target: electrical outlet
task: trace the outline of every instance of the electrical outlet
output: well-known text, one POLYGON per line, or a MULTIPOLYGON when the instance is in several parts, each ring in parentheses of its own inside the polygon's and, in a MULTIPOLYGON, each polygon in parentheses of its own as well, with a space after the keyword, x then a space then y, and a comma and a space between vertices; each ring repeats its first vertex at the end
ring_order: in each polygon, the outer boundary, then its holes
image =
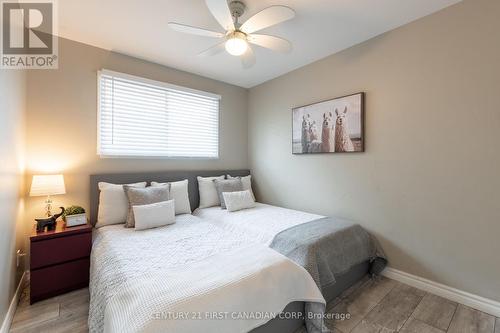
POLYGON ((20 260, 21 258, 26 256, 26 253, 21 253, 21 251, 19 248, 16 252, 16 267, 19 267, 20 265, 20 260))

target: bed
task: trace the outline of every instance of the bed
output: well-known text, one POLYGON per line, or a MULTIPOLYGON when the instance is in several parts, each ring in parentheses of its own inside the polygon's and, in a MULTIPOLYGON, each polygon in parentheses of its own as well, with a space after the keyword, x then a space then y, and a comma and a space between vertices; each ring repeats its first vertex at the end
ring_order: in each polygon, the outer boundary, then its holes
MULTIPOLYGON (((96 229, 91 261, 91 273, 89 326, 92 332, 109 331, 159 331, 191 332, 196 330, 185 323, 178 327, 155 326, 169 321, 154 320, 146 324, 133 318, 144 318, 145 312, 160 308, 174 298, 170 303, 181 307, 167 309, 183 310, 186 303, 193 309, 202 304, 200 309, 213 310, 213 299, 208 301, 199 296, 208 294, 199 290, 209 290, 216 292, 231 290, 224 287, 249 276, 259 276, 253 273, 268 270, 274 274, 260 279, 259 288, 252 291, 252 285, 234 290, 232 299, 231 292, 223 292, 221 298, 227 300, 219 307, 224 308, 224 304, 237 308, 239 298, 244 297, 247 304, 252 304, 252 294, 256 296, 253 303, 258 305, 258 311, 284 309, 284 313, 295 314, 290 318, 270 318, 248 319, 240 321, 241 326, 225 328, 227 332, 240 332, 265 333, 276 332, 291 333, 303 326, 305 313, 312 311, 310 305, 324 305, 325 299, 332 299, 368 273, 369 263, 362 263, 337 276, 335 285, 326 293, 321 294, 306 272, 268 247, 270 241, 276 233, 288 227, 317 219, 321 216, 259 204, 251 214, 249 209, 238 222, 233 220, 236 216, 224 216, 219 207, 195 211, 197 216, 187 214, 177 216, 175 225, 144 231, 141 235, 120 225, 96 229), (215 266, 227 273, 227 280, 213 279, 215 266), (264 299, 257 300, 267 294, 273 294, 274 303, 264 299), (273 217, 270 225, 262 218, 263 214, 273 217), (193 287, 184 294, 178 292, 187 286, 193 287), (151 290, 161 290, 162 297, 157 297, 151 290), (212 285, 200 284, 201 276, 203 281, 213 281, 212 285), (244 267, 254 270, 245 273, 244 267), (278 281, 285 281, 284 286, 279 285, 278 281), (248 225, 250 221, 257 222, 252 226, 248 225)), ((230 171, 195 171, 111 174, 92 175, 90 181, 90 215, 92 224, 96 222, 99 192, 97 184, 101 181, 120 184, 147 181, 167 182, 189 179, 189 202, 193 211, 197 208, 199 200, 196 176, 215 176, 229 173, 234 176, 245 176, 249 174, 248 170, 230 171)), ((225 332, 219 320, 204 321, 204 331, 225 332)), ((173 324, 181 322, 169 320, 173 324)))

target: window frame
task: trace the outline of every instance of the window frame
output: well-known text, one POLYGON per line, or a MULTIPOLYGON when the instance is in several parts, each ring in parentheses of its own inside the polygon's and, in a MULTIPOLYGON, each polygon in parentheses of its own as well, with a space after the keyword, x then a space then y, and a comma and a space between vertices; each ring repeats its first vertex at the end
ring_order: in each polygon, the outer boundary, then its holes
POLYGON ((220 159, 220 151, 221 145, 220 141, 221 125, 221 109, 220 107, 222 96, 217 94, 181 86, 165 82, 150 79, 133 75, 106 69, 97 70, 97 155, 102 159, 160 159, 183 160, 215 160, 220 159), (217 121, 217 152, 216 156, 209 157, 191 156, 179 156, 157 155, 129 155, 107 154, 101 153, 101 75, 106 75, 121 78, 127 80, 135 81, 139 83, 156 86, 161 88, 204 96, 218 100, 217 121))

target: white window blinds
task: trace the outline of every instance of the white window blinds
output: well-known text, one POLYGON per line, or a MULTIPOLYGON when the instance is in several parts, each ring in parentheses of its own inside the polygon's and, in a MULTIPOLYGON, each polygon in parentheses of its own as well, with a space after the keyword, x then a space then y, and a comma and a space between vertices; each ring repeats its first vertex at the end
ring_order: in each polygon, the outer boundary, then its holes
POLYGON ((103 70, 98 73, 99 98, 98 103, 98 154, 102 156, 115 157, 137 156, 142 157, 177 157, 218 158, 219 106, 220 96, 213 94, 172 85, 115 72, 103 70))

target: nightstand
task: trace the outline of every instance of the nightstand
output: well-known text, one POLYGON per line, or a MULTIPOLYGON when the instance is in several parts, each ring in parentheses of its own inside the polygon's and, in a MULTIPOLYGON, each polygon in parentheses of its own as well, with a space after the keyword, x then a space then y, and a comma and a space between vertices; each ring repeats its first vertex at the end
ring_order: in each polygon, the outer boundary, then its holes
POLYGON ((89 224, 66 228, 65 223, 59 220, 55 230, 36 233, 36 226, 35 226, 30 237, 30 303, 32 303, 70 291, 88 286, 89 280, 90 255, 92 243, 92 228, 89 224))

